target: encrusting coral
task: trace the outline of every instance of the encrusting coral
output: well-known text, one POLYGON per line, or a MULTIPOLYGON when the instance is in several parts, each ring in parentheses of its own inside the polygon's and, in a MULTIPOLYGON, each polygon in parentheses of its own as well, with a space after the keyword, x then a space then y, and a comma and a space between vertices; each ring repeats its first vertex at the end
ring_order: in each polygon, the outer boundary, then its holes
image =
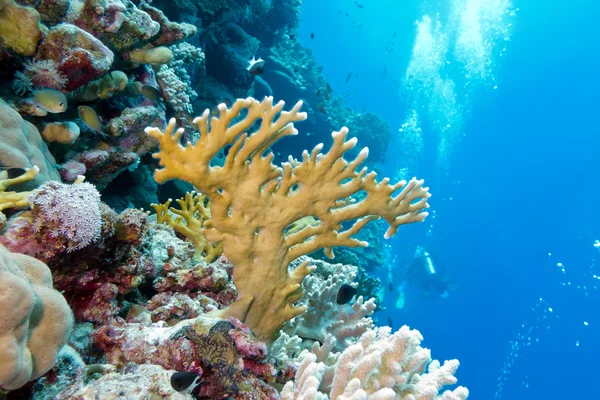
POLYGON ((187 193, 184 198, 177 200, 180 210, 170 206, 172 200, 170 198, 165 204, 150 204, 155 209, 157 216, 157 222, 160 224, 164 223, 170 226, 178 233, 186 237, 193 244, 196 251, 195 259, 203 259, 208 262, 212 262, 222 254, 222 243, 211 244, 206 238, 202 232, 204 222, 210 219, 210 203, 204 204, 207 200, 206 196, 196 193, 187 193), (173 219, 173 214, 178 216, 173 219))
POLYGON ((369 245, 352 237, 370 221, 380 216, 390 224, 385 237, 394 235, 399 225, 423 221, 427 215, 428 188, 422 188, 423 182, 415 179, 390 185, 387 178, 377 183, 374 172, 366 174, 366 168, 356 171, 368 154, 368 149, 363 149, 355 159, 349 162, 342 156, 356 145, 357 139, 346 140, 347 127, 333 133, 333 146, 327 154, 320 154, 323 145, 317 145, 311 153, 303 152, 303 162, 296 165, 284 162, 281 169, 272 163, 273 153, 263 155, 273 143, 283 137, 298 134, 292 123, 306 119, 306 113, 300 112, 301 100, 289 111, 283 111, 284 102, 274 103, 270 96, 261 102, 251 98, 237 100, 230 109, 221 103, 218 108, 221 116, 209 119, 209 110, 194 120, 200 131, 200 138, 195 145, 188 143, 185 147, 178 143, 184 129, 175 130, 175 119, 170 121, 164 133, 157 128, 147 127, 146 132, 159 141, 160 150, 155 156, 162 167, 155 172, 155 179, 160 183, 176 178, 189 182, 211 201, 211 217, 201 229, 210 242, 223 242, 224 253, 234 266, 234 282, 239 292, 237 300, 227 309, 218 311, 223 318, 234 317, 247 324, 258 338, 269 342, 285 322, 305 311, 305 307, 293 305, 302 297, 302 280, 314 269, 305 263, 291 271, 287 270, 290 262, 323 247, 331 258, 333 246, 357 247, 369 245), (287 227, 305 216, 314 216, 320 222, 289 235, 284 234, 287 227), (211 166, 210 162, 225 146, 231 146, 223 166, 211 166), (367 192, 366 198, 351 204, 343 200, 360 191, 367 192), (245 132, 260 120, 257 131, 251 134, 245 132), (342 227, 342 223, 356 221, 348 228, 342 227))

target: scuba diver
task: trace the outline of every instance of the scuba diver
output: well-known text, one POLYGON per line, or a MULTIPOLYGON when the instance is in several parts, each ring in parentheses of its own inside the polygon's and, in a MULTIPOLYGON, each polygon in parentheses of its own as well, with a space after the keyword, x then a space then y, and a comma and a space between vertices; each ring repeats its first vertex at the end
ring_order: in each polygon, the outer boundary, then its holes
POLYGON ((420 291, 422 297, 426 299, 448 298, 451 290, 457 289, 457 285, 453 280, 449 278, 447 271, 439 261, 437 257, 433 255, 422 246, 418 246, 411 261, 407 265, 402 274, 402 281, 398 288, 398 297, 396 303, 396 308, 404 308, 404 296, 405 290, 409 285, 420 291))

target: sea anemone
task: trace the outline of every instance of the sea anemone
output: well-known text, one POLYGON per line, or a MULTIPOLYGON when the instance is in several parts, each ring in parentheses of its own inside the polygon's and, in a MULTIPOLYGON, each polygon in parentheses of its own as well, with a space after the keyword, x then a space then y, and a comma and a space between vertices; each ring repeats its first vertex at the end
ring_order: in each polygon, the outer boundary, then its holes
POLYGON ((24 66, 25 67, 25 71, 17 75, 16 79, 20 79, 24 81, 24 78, 28 78, 32 85, 37 88, 47 88, 59 90, 63 90, 68 83, 68 78, 63 73, 58 70, 55 62, 51 60, 37 60, 32 61, 27 61, 24 66))

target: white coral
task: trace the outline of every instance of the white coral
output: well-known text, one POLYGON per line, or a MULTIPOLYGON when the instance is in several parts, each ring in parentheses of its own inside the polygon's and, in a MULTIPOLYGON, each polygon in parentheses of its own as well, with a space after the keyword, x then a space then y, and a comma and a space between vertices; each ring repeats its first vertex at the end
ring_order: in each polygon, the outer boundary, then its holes
POLYGON ((157 78, 159 81, 168 101, 176 113, 193 113, 191 102, 199 95, 192 88, 191 78, 188 71, 191 70, 203 70, 205 57, 201 49, 186 43, 181 43, 170 47, 173 53, 174 57, 173 61, 168 64, 161 67, 157 74, 157 78))
POLYGON ((446 385, 453 385, 457 381, 454 375, 459 365, 457 360, 446 361, 442 367, 438 361, 431 362, 430 351, 419 346, 423 336, 417 331, 404 326, 400 330, 392 334, 389 327, 371 329, 360 337, 359 341, 339 354, 330 353, 324 362, 313 352, 305 352, 302 356, 302 361, 296 375, 296 383, 288 382, 282 392, 282 400, 295 400, 311 398, 338 400, 466 400, 469 392, 466 388, 460 387, 437 394, 446 385), (331 386, 327 383, 329 373, 332 375, 331 386), (430 362, 428 373, 423 373, 430 362))
MULTIPOLYGON (((301 303, 307 305, 307 311, 294 319, 290 326, 290 333, 296 334, 302 338, 316 340, 323 343, 329 334, 336 338, 333 350, 340 351, 354 343, 359 336, 374 327, 371 317, 376 307, 374 299, 364 300, 360 295, 352 305, 337 305, 337 295, 342 285, 347 284, 355 288, 359 284, 353 281, 357 275, 357 267, 349 265, 331 264, 316 259, 309 262, 317 266, 317 272, 324 269, 322 273, 314 273, 306 277, 303 283, 305 294, 301 303), (327 278, 322 277, 329 274, 327 278)), ((296 262, 301 262, 307 258, 303 258, 296 262)))

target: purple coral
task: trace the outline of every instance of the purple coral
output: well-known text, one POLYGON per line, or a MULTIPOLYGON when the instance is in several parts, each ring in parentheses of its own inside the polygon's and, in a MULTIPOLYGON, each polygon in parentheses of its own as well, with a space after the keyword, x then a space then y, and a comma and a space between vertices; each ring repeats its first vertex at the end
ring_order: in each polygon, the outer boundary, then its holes
POLYGON ((80 249, 97 240, 100 235, 102 222, 100 206, 100 194, 92 184, 84 183, 69 185, 53 181, 45 184, 34 191, 31 198, 33 205, 33 229, 36 233, 44 231, 48 232, 51 237, 67 239, 65 245, 68 252, 80 249))

